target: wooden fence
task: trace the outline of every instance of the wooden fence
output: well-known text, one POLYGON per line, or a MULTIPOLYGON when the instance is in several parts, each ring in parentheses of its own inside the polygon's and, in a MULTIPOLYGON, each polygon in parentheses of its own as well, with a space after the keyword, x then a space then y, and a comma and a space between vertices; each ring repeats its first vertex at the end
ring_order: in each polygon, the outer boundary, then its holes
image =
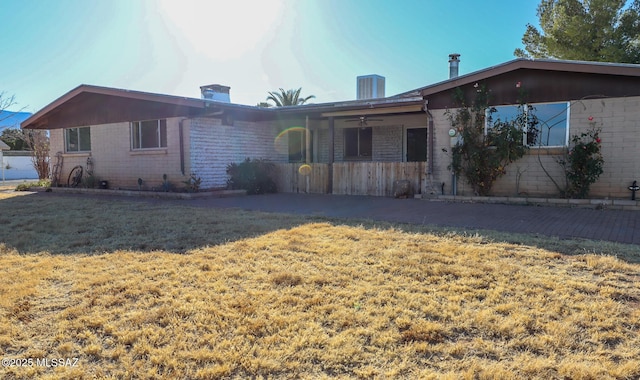
MULTIPOLYGON (((340 162, 333 164, 333 187, 330 191, 334 194, 353 195, 393 196, 393 183, 397 180, 410 180, 415 193, 424 193, 426 178, 426 162, 340 162)), ((309 168, 301 168, 302 164, 287 163, 289 164, 276 164, 278 171, 276 182, 279 192, 308 193, 329 193, 329 164, 308 164, 309 168)))
POLYGON ((328 177, 328 164, 320 164, 316 163, 307 165, 311 168, 307 176, 305 168, 300 168, 305 164, 297 163, 285 163, 283 164, 276 164, 277 170, 277 176, 275 180, 278 191, 288 193, 318 193, 322 194, 328 192, 328 186, 329 182, 328 177))

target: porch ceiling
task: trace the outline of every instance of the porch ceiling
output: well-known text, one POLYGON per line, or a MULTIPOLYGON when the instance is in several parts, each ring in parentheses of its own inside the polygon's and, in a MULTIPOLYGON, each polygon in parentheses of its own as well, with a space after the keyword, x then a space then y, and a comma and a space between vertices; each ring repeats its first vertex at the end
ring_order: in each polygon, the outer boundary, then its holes
POLYGON ((354 116, 379 115, 386 114, 396 114, 416 112, 420 112, 424 109, 422 104, 414 104, 412 105, 408 105, 391 107, 373 108, 365 108, 352 110, 325 112, 320 115, 323 117, 331 117, 354 116))

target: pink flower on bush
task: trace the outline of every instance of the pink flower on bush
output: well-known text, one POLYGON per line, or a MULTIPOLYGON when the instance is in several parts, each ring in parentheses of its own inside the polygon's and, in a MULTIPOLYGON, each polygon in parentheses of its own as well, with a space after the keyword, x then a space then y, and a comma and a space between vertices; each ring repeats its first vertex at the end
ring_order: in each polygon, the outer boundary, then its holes
POLYGON ((589 116, 588 119, 589 121, 593 121, 593 116, 589 116))
POLYGON ((601 139, 600 138, 596 138, 596 140, 595 140, 597 143, 601 143, 601 139))

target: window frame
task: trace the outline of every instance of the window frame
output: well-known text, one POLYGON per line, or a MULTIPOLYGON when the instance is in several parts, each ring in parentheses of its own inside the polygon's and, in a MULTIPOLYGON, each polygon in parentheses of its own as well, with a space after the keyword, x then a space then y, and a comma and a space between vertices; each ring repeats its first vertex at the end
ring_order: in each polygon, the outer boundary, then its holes
MULTIPOLYGON (((343 158, 346 160, 373 160, 373 127, 353 127, 351 128, 343 128, 343 158), (355 145, 357 155, 347 155, 347 151, 353 149, 348 149, 347 147, 349 143, 347 140, 347 134, 354 130, 357 131, 355 145), (370 139, 369 137, 370 144, 369 149, 370 155, 363 155, 362 152, 363 150, 362 145, 362 141, 361 132, 366 130, 370 131, 370 139)), ((364 142, 366 145, 366 140, 364 142)))
POLYGON ((130 146, 132 151, 151 150, 166 149, 168 144, 167 127, 166 119, 152 119, 148 120, 134 121, 130 123, 130 146), (144 141, 142 131, 143 123, 155 122, 156 122, 156 130, 155 141, 157 141, 157 146, 143 146, 144 141), (164 127, 164 134, 162 130, 164 127))
POLYGON ((413 126, 404 128, 403 145, 403 162, 428 162, 428 152, 429 148, 428 139, 428 126, 413 126), (425 129, 425 136, 424 145, 425 155, 424 160, 410 161, 409 158, 409 134, 410 134, 409 130, 417 130, 420 129, 425 129))
POLYGON ((91 126, 83 126, 81 127, 65 128, 63 133, 64 135, 64 147, 65 153, 84 153, 91 152, 91 126), (71 132, 75 131, 77 142, 77 149, 74 150, 70 149, 69 133, 73 133, 71 132), (82 143, 83 139, 81 137, 81 130, 86 130, 88 134, 88 149, 84 149, 84 147, 82 143))
MULTIPOLYGON (((565 105, 564 112, 566 116, 564 126, 564 143, 560 145, 545 145, 539 144, 529 145, 528 138, 528 126, 525 127, 523 131, 523 144, 531 148, 558 148, 567 147, 569 144, 570 120, 570 102, 566 101, 559 102, 531 103, 526 103, 522 105, 526 114, 532 110, 534 110, 538 107, 548 105, 565 105)), ((490 107, 485 110, 485 119, 484 132, 486 136, 490 127, 489 122, 490 117, 489 113, 492 108, 496 109, 508 107, 516 108, 520 105, 501 105, 499 106, 494 106, 490 107)), ((543 133, 541 125, 542 121, 541 121, 539 125, 540 140, 545 134, 543 133)), ((557 117, 561 113, 557 113, 553 118, 557 117)), ((545 136, 550 136, 548 132, 545 136)), ((491 118, 495 120, 497 118, 493 117, 491 118)))

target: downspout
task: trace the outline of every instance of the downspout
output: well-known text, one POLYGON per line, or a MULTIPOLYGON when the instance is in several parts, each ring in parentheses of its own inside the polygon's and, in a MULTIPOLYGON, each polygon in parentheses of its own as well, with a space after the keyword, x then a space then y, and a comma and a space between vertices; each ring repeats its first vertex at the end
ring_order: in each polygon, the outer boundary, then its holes
POLYGON ((434 153, 433 155, 434 147, 434 129, 433 116, 428 109, 428 100, 425 100, 424 105, 424 110, 427 116, 428 124, 428 169, 427 173, 430 177, 433 173, 434 165, 433 161, 434 153))
MULTIPOLYGON (((427 177, 428 175, 429 186, 431 189, 430 193, 435 193, 433 186, 434 157, 435 136, 434 135, 434 125, 433 116, 428 108, 428 100, 425 100, 423 109, 427 116, 427 122, 428 128, 427 132, 428 146, 427 148, 428 152, 427 177)), ((424 189, 426 193, 427 189, 424 189)))
POLYGON ((179 121, 179 146, 180 162, 180 166, 181 172, 184 177, 185 172, 184 141, 183 122, 189 118, 184 118, 179 121))
MULTIPOLYGON (((453 53, 449 55, 449 63, 450 79, 458 77, 459 73, 459 67, 460 59, 459 61, 460 54, 453 53)), ((452 195, 455 196, 457 195, 457 177, 456 173, 452 170, 452 195)), ((453 162, 452 167, 453 169, 453 162)), ((452 159, 453 161, 453 156, 452 159)))

